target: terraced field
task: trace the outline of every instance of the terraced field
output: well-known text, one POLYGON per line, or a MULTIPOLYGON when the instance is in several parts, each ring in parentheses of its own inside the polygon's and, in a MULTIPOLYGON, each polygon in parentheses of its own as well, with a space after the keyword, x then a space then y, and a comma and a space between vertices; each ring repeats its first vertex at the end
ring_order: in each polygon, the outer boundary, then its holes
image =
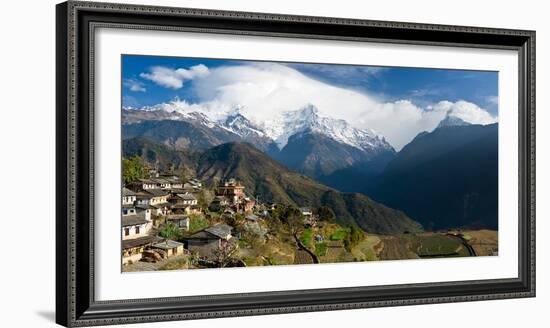
POLYGON ((475 251, 477 256, 489 256, 498 254, 498 232, 493 230, 480 230, 476 231, 463 231, 464 237, 473 248, 475 251))

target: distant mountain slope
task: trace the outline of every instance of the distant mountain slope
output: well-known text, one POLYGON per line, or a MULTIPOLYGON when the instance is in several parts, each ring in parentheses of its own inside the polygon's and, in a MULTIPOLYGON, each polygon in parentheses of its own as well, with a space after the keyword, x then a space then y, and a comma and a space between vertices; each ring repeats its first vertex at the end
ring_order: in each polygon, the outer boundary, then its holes
POLYGON ((274 157, 283 164, 296 171, 305 174, 330 186, 342 190, 347 190, 347 176, 339 173, 346 172, 351 172, 355 171, 362 176, 363 180, 380 173, 385 166, 395 155, 394 149, 382 148, 373 149, 369 153, 363 150, 349 145, 338 142, 327 136, 311 130, 307 130, 290 137, 286 146, 277 154, 274 157))
POLYGON ((146 159, 160 160, 162 166, 172 162, 191 170, 200 179, 206 182, 207 186, 213 187, 220 181, 230 178, 237 178, 245 187, 247 192, 265 202, 278 202, 300 206, 308 206, 317 207, 323 205, 330 206, 336 214, 340 223, 345 224, 355 224, 369 232, 387 234, 408 231, 417 231, 421 229, 420 225, 409 218, 403 213, 380 204, 361 194, 345 194, 321 184, 308 177, 288 170, 287 168, 247 143, 226 143, 201 152, 193 153, 173 150, 163 145, 156 145, 144 139, 125 140, 125 156, 144 155, 146 159))
POLYGON ((239 140, 240 137, 229 131, 221 129, 214 129, 207 126, 186 121, 166 120, 160 120, 156 121, 145 121, 138 123, 122 125, 122 135, 123 139, 128 139, 138 137, 146 138, 156 142, 178 150, 189 149, 204 149, 227 142, 239 140))
POLYGON ((387 165, 386 169, 377 179, 377 183, 366 188, 365 192, 377 200, 395 208, 399 208, 426 227, 437 229, 466 226, 477 227, 497 228, 498 224, 498 124, 484 125, 443 125, 432 132, 420 134, 397 154, 396 158, 387 165))
POLYGON ((142 137, 135 138, 127 139, 122 141, 122 153, 124 157, 140 156, 145 162, 152 164, 158 164, 161 171, 166 171, 170 168, 193 168, 196 155, 195 153, 188 151, 175 151, 171 148, 142 137))
POLYGON ((413 231, 419 230, 420 226, 401 212, 387 207, 372 200, 361 194, 344 194, 318 183, 310 178, 291 171, 248 144, 242 143, 228 143, 207 150, 199 158, 196 172, 198 177, 211 183, 215 183, 224 179, 235 177, 242 182, 248 192, 264 201, 282 202, 299 206, 316 206, 327 205, 333 209, 342 224, 356 224, 366 231, 381 233, 391 233, 402 232, 406 230, 413 231))

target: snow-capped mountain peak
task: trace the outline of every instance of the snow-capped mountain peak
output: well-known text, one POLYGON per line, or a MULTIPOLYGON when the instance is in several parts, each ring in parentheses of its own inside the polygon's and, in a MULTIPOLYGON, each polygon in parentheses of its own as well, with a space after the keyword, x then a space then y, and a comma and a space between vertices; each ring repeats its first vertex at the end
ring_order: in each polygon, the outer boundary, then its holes
POLYGON ((442 121, 438 124, 437 128, 443 127, 454 126, 462 126, 471 125, 471 123, 465 121, 457 116, 451 115, 448 113, 442 121))
POLYGON ((274 114, 272 118, 258 122, 253 116, 253 109, 240 106, 229 109, 222 116, 219 111, 213 115, 205 108, 197 108, 182 101, 175 101, 169 104, 164 104, 138 109, 127 108, 123 110, 123 121, 128 124, 135 123, 146 120, 182 120, 218 129, 229 131, 247 140, 261 138, 265 143, 267 139, 274 141, 279 149, 284 148, 291 136, 300 133, 309 132, 318 133, 329 137, 338 142, 349 145, 364 151, 390 150, 394 151, 392 146, 381 136, 369 129, 357 129, 344 120, 323 116, 316 106, 310 104, 298 109, 274 114))
POLYGON ((246 117, 239 113, 228 116, 222 124, 222 127, 242 137, 247 137, 253 135, 261 136, 265 136, 265 134, 262 130, 257 127, 249 120, 246 117))
POLYGON ((309 104, 298 110, 284 112, 279 118, 269 122, 265 122, 263 127, 266 134, 272 138, 277 144, 280 149, 284 148, 291 136, 297 133, 308 131, 321 134, 328 136, 336 141, 367 151, 380 148, 389 149, 394 149, 386 142, 384 138, 379 136, 371 130, 355 128, 344 120, 325 117, 321 116, 320 111, 313 104, 309 104))

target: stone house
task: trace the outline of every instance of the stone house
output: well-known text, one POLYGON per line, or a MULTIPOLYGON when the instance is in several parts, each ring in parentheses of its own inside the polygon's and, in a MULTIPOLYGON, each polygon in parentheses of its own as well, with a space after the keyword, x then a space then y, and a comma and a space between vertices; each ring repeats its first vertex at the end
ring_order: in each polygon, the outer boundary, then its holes
POLYGON ((186 238, 187 248, 191 253, 198 253, 201 257, 209 259, 214 258, 216 251, 220 249, 228 243, 232 243, 236 242, 233 238, 232 233, 233 228, 231 226, 224 224, 218 224, 200 231, 186 238))

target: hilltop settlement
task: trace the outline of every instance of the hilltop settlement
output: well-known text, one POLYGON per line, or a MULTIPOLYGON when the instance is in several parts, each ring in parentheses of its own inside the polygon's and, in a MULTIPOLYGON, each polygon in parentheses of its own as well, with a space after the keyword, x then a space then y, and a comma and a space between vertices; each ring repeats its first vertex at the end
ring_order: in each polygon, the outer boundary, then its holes
POLYGON ((152 169, 146 178, 125 179, 122 191, 122 271, 140 271, 269 265, 347 262, 375 260, 486 255, 494 255, 497 247, 491 243, 492 234, 483 235, 483 231, 405 232, 399 235, 382 235, 368 234, 354 225, 343 226, 336 220, 334 212, 328 207, 322 206, 317 208, 292 206, 279 203, 264 202, 248 192, 238 179, 230 178, 208 187, 196 178, 182 177, 172 173, 160 173, 152 169))
MULTIPOLYGON (((246 194, 244 185, 234 179, 224 181, 211 190, 206 190, 200 180, 192 178, 185 181, 174 175, 154 173, 152 177, 140 179, 125 185, 122 190, 122 263, 125 268, 140 262, 157 263, 172 258, 180 258, 176 265, 183 267, 208 267, 245 266, 247 261, 251 260, 250 256, 243 256, 243 251, 239 252, 239 246, 251 247, 255 243, 265 243, 270 239, 268 219, 278 210, 290 211, 287 217, 296 220, 296 228, 288 231, 296 236, 302 229, 297 226, 314 227, 317 219, 311 209, 304 207, 293 211, 272 203, 261 203, 252 196, 246 194)), ((305 263, 319 262, 316 256, 310 251, 296 238, 295 243, 311 256, 304 259, 305 263)), ((274 260, 266 258, 268 262, 274 260)))

